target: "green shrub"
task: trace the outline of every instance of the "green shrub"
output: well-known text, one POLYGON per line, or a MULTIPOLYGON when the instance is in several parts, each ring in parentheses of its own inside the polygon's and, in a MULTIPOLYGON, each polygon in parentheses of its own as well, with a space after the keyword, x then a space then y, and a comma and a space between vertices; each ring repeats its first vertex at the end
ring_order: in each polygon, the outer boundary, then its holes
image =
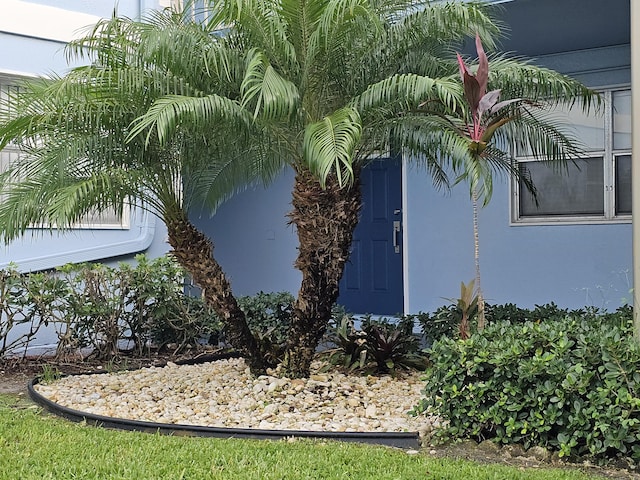
POLYGON ((195 341, 201 334, 196 327, 191 339, 185 338, 185 331, 193 330, 190 326, 199 319, 188 315, 184 318, 182 305, 185 301, 184 286, 185 271, 170 255, 149 260, 145 255, 138 255, 134 265, 122 263, 117 271, 118 275, 127 279, 126 286, 122 293, 126 300, 127 307, 121 318, 126 327, 124 334, 133 344, 135 349, 142 355, 150 341, 161 348, 169 343, 181 344, 195 341))
POLYGON ((129 276, 120 275, 118 269, 101 264, 67 264, 59 269, 58 279, 67 285, 59 299, 57 311, 59 327, 58 332, 58 355, 65 355, 81 349, 90 349, 94 357, 103 360, 112 359, 119 354, 119 341, 124 338, 125 326, 121 320, 125 315, 127 307, 127 299, 125 293, 129 287, 129 276))
POLYGON ((160 349, 170 346, 174 353, 179 353, 203 343, 217 345, 222 326, 214 312, 200 297, 193 297, 181 294, 176 296, 170 301, 164 301, 160 303, 151 305, 150 337, 154 346, 160 349))
POLYGON ((170 256, 159 257, 151 261, 144 256, 138 256, 134 266, 124 264, 120 266, 120 272, 129 278, 129 288, 126 293, 128 309, 123 319, 127 327, 126 334, 141 354, 150 341, 153 346, 160 349, 170 346, 176 354, 204 342, 216 345, 221 329, 221 324, 210 307, 206 305, 202 298, 185 295, 184 290, 185 270, 170 256))
MULTIPOLYGON (((513 304, 493 305, 485 303, 485 316, 487 324, 503 321, 509 321, 515 324, 530 321, 535 322, 557 320, 564 318, 568 315, 593 315, 598 313, 597 309, 585 309, 575 310, 561 309, 554 302, 542 305, 535 305, 534 309, 520 308, 513 304)), ((420 313, 415 316, 421 327, 422 332, 429 345, 444 336, 451 338, 458 338, 459 325, 462 318, 462 309, 457 305, 446 305, 439 308, 432 313, 420 313)), ((470 318, 470 325, 473 332, 477 329, 475 315, 470 318)))
POLYGON ((0 271, 0 356, 27 348, 43 325, 53 327, 58 337, 57 356, 76 355, 82 349, 90 350, 92 355, 103 360, 111 360, 125 349, 134 354, 144 355, 152 345, 160 348, 171 343, 176 352, 197 344, 203 337, 217 335, 219 324, 200 298, 190 298, 184 295, 184 271, 171 257, 163 257, 149 261, 145 255, 138 255, 134 265, 122 263, 117 268, 99 264, 67 264, 56 271, 22 274, 11 268, 0 271), (21 334, 14 332, 17 326, 22 326, 21 334))
POLYGON ((592 312, 582 316, 569 315, 553 320, 518 323, 503 321, 491 324, 483 331, 464 341, 441 337, 430 350, 431 365, 426 372, 424 397, 415 412, 437 413, 448 421, 447 435, 478 439, 493 439, 500 443, 522 443, 526 448, 537 445, 559 451, 561 456, 588 455, 597 458, 627 456, 640 461, 640 347, 633 339, 628 307, 613 314, 599 314, 592 312))
MULTIPOLYGON (((268 293, 260 292, 252 296, 242 296, 237 299, 239 307, 245 313, 247 322, 252 333, 257 340, 260 351, 269 364, 276 365, 282 361, 286 348, 287 337, 293 311, 294 296, 288 292, 274 292, 268 293)), ((219 318, 214 314, 214 319, 219 323, 219 318)), ((224 342, 224 330, 220 339, 224 342)))
POLYGON ((624 329, 632 325, 634 316, 633 310, 633 306, 629 305, 620 306, 615 312, 601 312, 592 309, 587 313, 590 315, 598 315, 602 322, 612 326, 616 326, 624 329))
POLYGON ((532 311, 518 307, 514 304, 508 303, 507 304, 497 305, 485 304, 485 315, 488 322, 498 322, 507 320, 513 323, 522 323, 528 320, 532 320, 532 311))
POLYGON ((133 353, 144 356, 149 347, 162 348, 170 345, 175 353, 179 353, 190 347, 194 347, 204 339, 219 332, 220 324, 200 298, 187 297, 184 293, 185 272, 172 257, 166 256, 150 260, 144 255, 138 255, 134 265, 122 263, 116 268, 95 264, 69 265, 62 269, 71 288, 66 298, 66 320, 72 324, 67 328, 74 332, 77 347, 91 347, 94 356, 103 359, 110 359, 119 354, 122 346, 127 349, 133 345, 133 353))
POLYGON ((238 301, 241 308, 245 313, 249 326, 254 334, 263 335, 269 334, 277 343, 285 342, 291 321, 291 317, 293 312, 292 306, 295 299, 291 293, 287 292, 272 292, 270 293, 261 292, 252 296, 245 296, 239 297, 238 301))
MULTIPOLYGON (((462 318, 462 312, 454 305, 447 305, 439 308, 432 313, 422 312, 416 315, 417 320, 421 328, 422 333, 428 344, 432 343, 444 336, 451 338, 457 338, 458 332, 458 327, 462 318)), ((475 329, 475 321, 473 325, 475 329)))
MULTIPOLYGON (((32 339, 36 336, 43 323, 33 302, 31 294, 42 297, 36 282, 29 282, 27 278, 17 271, 13 265, 0 271, 0 357, 10 354, 14 354, 21 350, 25 352, 32 339), (14 333, 16 326, 26 327, 21 334, 14 333)), ((45 300, 52 300, 48 296, 45 300)))

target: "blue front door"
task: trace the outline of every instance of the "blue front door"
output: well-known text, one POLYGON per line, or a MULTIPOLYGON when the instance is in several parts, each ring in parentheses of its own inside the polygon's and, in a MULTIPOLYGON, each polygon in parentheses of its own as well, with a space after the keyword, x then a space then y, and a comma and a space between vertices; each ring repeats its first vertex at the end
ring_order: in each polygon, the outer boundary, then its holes
POLYGON ((337 302, 352 313, 364 314, 366 313, 391 315, 403 313, 402 237, 402 167, 400 158, 374 160, 364 168, 361 175, 362 195, 362 206, 360 222, 355 229, 351 252, 340 286, 340 296, 337 302))

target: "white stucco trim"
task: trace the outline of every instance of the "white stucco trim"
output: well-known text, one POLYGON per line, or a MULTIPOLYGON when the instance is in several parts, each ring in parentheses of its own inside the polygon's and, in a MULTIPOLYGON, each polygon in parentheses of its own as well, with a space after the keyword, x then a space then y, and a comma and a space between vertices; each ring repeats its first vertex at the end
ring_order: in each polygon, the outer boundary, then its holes
POLYGON ((402 177, 401 181, 402 189, 402 246, 403 258, 402 262, 403 292, 403 313, 409 313, 410 300, 409 297, 409 263, 408 236, 407 232, 408 228, 408 214, 407 210, 408 202, 408 190, 407 186, 408 180, 407 174, 408 166, 408 160, 406 155, 403 151, 401 162, 402 170, 401 169, 402 177))
POLYGON ((17 269, 22 272, 36 271, 54 268, 69 263, 79 263, 98 260, 141 252, 149 248, 155 236, 156 224, 156 217, 145 210, 140 221, 135 224, 140 230, 136 237, 118 242, 111 242, 90 247, 57 252, 40 256, 31 255, 25 258, 12 258, 10 262, 0 262, 0 268, 5 268, 11 263, 17 265, 17 269))
POLYGON ((98 22, 101 18, 94 15, 66 10, 60 8, 26 2, 18 0, 2 0, 0 19, 0 32, 62 42, 67 42, 79 36, 83 29, 98 22))

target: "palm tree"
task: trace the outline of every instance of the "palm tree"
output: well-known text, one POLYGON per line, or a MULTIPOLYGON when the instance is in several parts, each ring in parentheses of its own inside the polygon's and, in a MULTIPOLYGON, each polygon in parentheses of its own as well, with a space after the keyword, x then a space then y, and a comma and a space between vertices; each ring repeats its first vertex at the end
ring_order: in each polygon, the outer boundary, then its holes
MULTIPOLYGON (((478 34, 476 44, 478 63, 476 74, 472 73, 461 56, 457 54, 459 72, 464 90, 464 101, 455 111, 442 114, 442 128, 434 131, 446 138, 441 144, 449 146, 445 154, 450 158, 452 170, 457 174, 456 182, 468 182, 473 209, 473 226, 475 277, 478 329, 482 330, 485 325, 485 305, 481 284, 479 252, 478 209, 480 200, 485 207, 491 199, 494 173, 503 173, 523 181, 535 198, 536 192, 535 187, 527 177, 521 176, 517 163, 510 152, 511 148, 517 145, 518 150, 530 152, 537 159, 557 165, 580 157, 579 143, 547 113, 549 109, 562 105, 571 106, 578 100, 586 111, 598 100, 598 96, 576 82, 555 72, 503 57, 496 57, 492 62, 493 71, 489 72, 489 61, 478 34), (489 81, 498 88, 487 92, 489 81), (500 96, 506 96, 507 100, 500 100, 500 96)), ((469 333, 468 323, 460 335, 465 339, 469 333)), ((427 108, 427 114, 434 113, 427 108)))
MULTIPOLYGON (((272 165, 293 167, 296 173, 291 220, 296 225, 300 244, 296 265, 303 274, 302 285, 296 302, 283 374, 293 377, 307 376, 313 354, 325 330, 338 294, 338 285, 348 254, 360 206, 358 174, 360 166, 373 150, 383 149, 389 127, 385 120, 427 95, 445 103, 453 101, 458 92, 455 83, 412 74, 389 75, 382 70, 382 61, 350 65, 351 74, 358 74, 361 86, 350 86, 351 91, 363 93, 358 97, 342 91, 348 84, 335 86, 325 91, 345 65, 339 43, 310 47, 298 43, 304 57, 316 48, 321 58, 313 63, 326 68, 325 62, 338 54, 335 70, 320 72, 326 76, 317 78, 301 70, 293 57, 272 66, 266 54, 287 45, 275 39, 275 45, 256 45, 252 28, 259 33, 272 17, 260 18, 254 11, 244 12, 248 30, 241 29, 232 4, 229 11, 213 11, 213 18, 206 28, 211 32, 223 25, 234 25, 217 45, 217 55, 227 61, 219 67, 236 85, 237 91, 226 93, 237 102, 212 103, 210 95, 170 95, 156 100, 149 110, 132 124, 128 138, 144 137, 170 143, 186 131, 210 135, 209 126, 212 120, 235 118, 238 102, 242 107, 240 128, 252 128, 250 140, 244 142, 243 151, 262 168, 272 165), (363 128, 359 111, 367 113, 372 119, 366 141, 360 138, 363 128), (375 80, 388 77, 377 84, 363 76, 365 72, 375 80), (285 67, 290 60, 294 64, 288 71, 285 67), (243 120, 253 117, 251 126, 243 120), (299 93, 305 89, 309 92, 306 97, 299 93)), ((454 8, 453 23, 445 23, 441 17, 451 16, 450 12, 436 9, 421 23, 410 17, 402 25, 386 34, 398 49, 393 55, 386 53, 389 71, 403 72, 412 47, 399 41, 404 35, 425 47, 433 43, 427 50, 431 56, 444 50, 437 35, 460 40, 462 27, 470 15, 483 21, 473 23, 475 29, 482 28, 484 21, 490 30, 495 30, 488 18, 473 10, 454 8), (434 42, 421 31, 425 24, 431 25, 434 42), (460 28, 450 29, 457 21, 460 28)), ((323 28, 342 28, 331 25, 333 12, 329 5, 323 7, 308 24, 297 28, 314 29, 326 36, 323 28), (315 27, 315 22, 327 22, 322 28, 315 27)), ((352 32, 354 44, 372 51, 371 55, 381 56, 379 43, 357 37, 370 31, 368 24, 360 24, 359 29, 352 32)), ((177 257, 192 271, 201 260, 189 265, 188 258, 177 257)), ((259 12, 272 12, 274 4, 270 3, 259 12)), ((353 17, 345 12, 342 22, 350 23, 353 17)), ((289 12, 288 22, 296 22, 296 13, 289 12)), ((242 136, 233 135, 234 141, 242 140, 242 136)), ((367 57, 354 55, 358 62, 367 57)), ((240 322, 238 314, 232 321, 240 322)))
MULTIPOLYGON (((453 109, 462 100, 462 90, 453 78, 438 78, 442 72, 450 73, 453 67, 452 48, 477 31, 491 44, 499 29, 481 6, 454 2, 449 4, 395 0, 388 2, 365 0, 240 0, 213 2, 208 11, 211 31, 223 25, 227 27, 224 38, 230 49, 246 52, 246 62, 238 94, 239 103, 253 116, 255 126, 262 134, 255 138, 271 147, 252 154, 265 154, 264 163, 279 162, 295 171, 290 221, 296 228, 300 247, 295 265, 303 275, 295 305, 282 372, 289 377, 306 377, 316 348, 325 331, 338 293, 338 287, 349 251, 361 204, 359 178, 361 167, 376 153, 408 144, 415 153, 429 153, 425 163, 439 182, 446 183, 446 178, 427 138, 415 128, 415 115, 405 122, 405 112, 415 109, 426 97, 446 109, 453 109)), ((196 129, 205 109, 199 104, 205 99, 173 96, 161 99, 135 123, 134 134, 153 132, 162 140, 180 135, 181 125, 196 129)), ((253 138, 247 147, 256 145, 253 138)))
POLYGON ((30 81, 22 85, 19 92, 0 105, 0 149, 12 141, 21 148, 20 159, 0 175, 3 202, 0 206, 0 233, 5 241, 16 238, 32 225, 61 229, 69 228, 87 215, 112 209, 121 214, 126 203, 153 211, 165 222, 173 254, 203 289, 205 298, 223 319, 230 343, 244 355, 255 375, 264 372, 266 366, 222 269, 213 256, 213 242, 189 222, 188 210, 195 203, 205 203, 213 207, 238 187, 255 179, 254 172, 258 168, 262 177, 269 178, 269 166, 254 163, 262 156, 238 157, 231 143, 223 140, 251 134, 251 116, 230 96, 237 87, 223 69, 230 61, 223 56, 235 53, 213 48, 218 40, 200 24, 186 22, 182 16, 165 12, 152 16, 147 23, 115 18, 101 22, 82 39, 69 45, 67 53, 91 59, 91 65, 74 69, 63 77, 30 81), (161 142, 154 135, 132 137, 130 126, 133 120, 145 114, 158 99, 169 95, 200 96, 209 91, 208 100, 213 103, 225 103, 228 114, 225 119, 211 118, 203 120, 208 136, 184 128, 174 138, 161 142), (201 75, 205 64, 209 69, 208 75, 201 75))

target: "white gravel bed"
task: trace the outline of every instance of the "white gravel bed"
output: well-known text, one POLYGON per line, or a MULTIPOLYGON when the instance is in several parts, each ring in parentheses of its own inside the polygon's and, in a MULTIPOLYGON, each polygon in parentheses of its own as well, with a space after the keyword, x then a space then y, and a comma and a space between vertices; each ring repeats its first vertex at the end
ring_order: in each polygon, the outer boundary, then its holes
POLYGON ((184 424, 216 427, 345 432, 428 432, 440 422, 432 417, 411 417, 406 413, 419 402, 422 384, 419 373, 401 373, 397 377, 344 375, 340 373, 313 373, 309 379, 291 379, 266 376, 252 378, 243 359, 237 358, 195 365, 177 365, 170 363, 165 367, 152 367, 134 371, 94 375, 69 376, 48 384, 38 384, 34 387, 39 394, 60 405, 83 412, 118 418, 173 424, 184 424))

